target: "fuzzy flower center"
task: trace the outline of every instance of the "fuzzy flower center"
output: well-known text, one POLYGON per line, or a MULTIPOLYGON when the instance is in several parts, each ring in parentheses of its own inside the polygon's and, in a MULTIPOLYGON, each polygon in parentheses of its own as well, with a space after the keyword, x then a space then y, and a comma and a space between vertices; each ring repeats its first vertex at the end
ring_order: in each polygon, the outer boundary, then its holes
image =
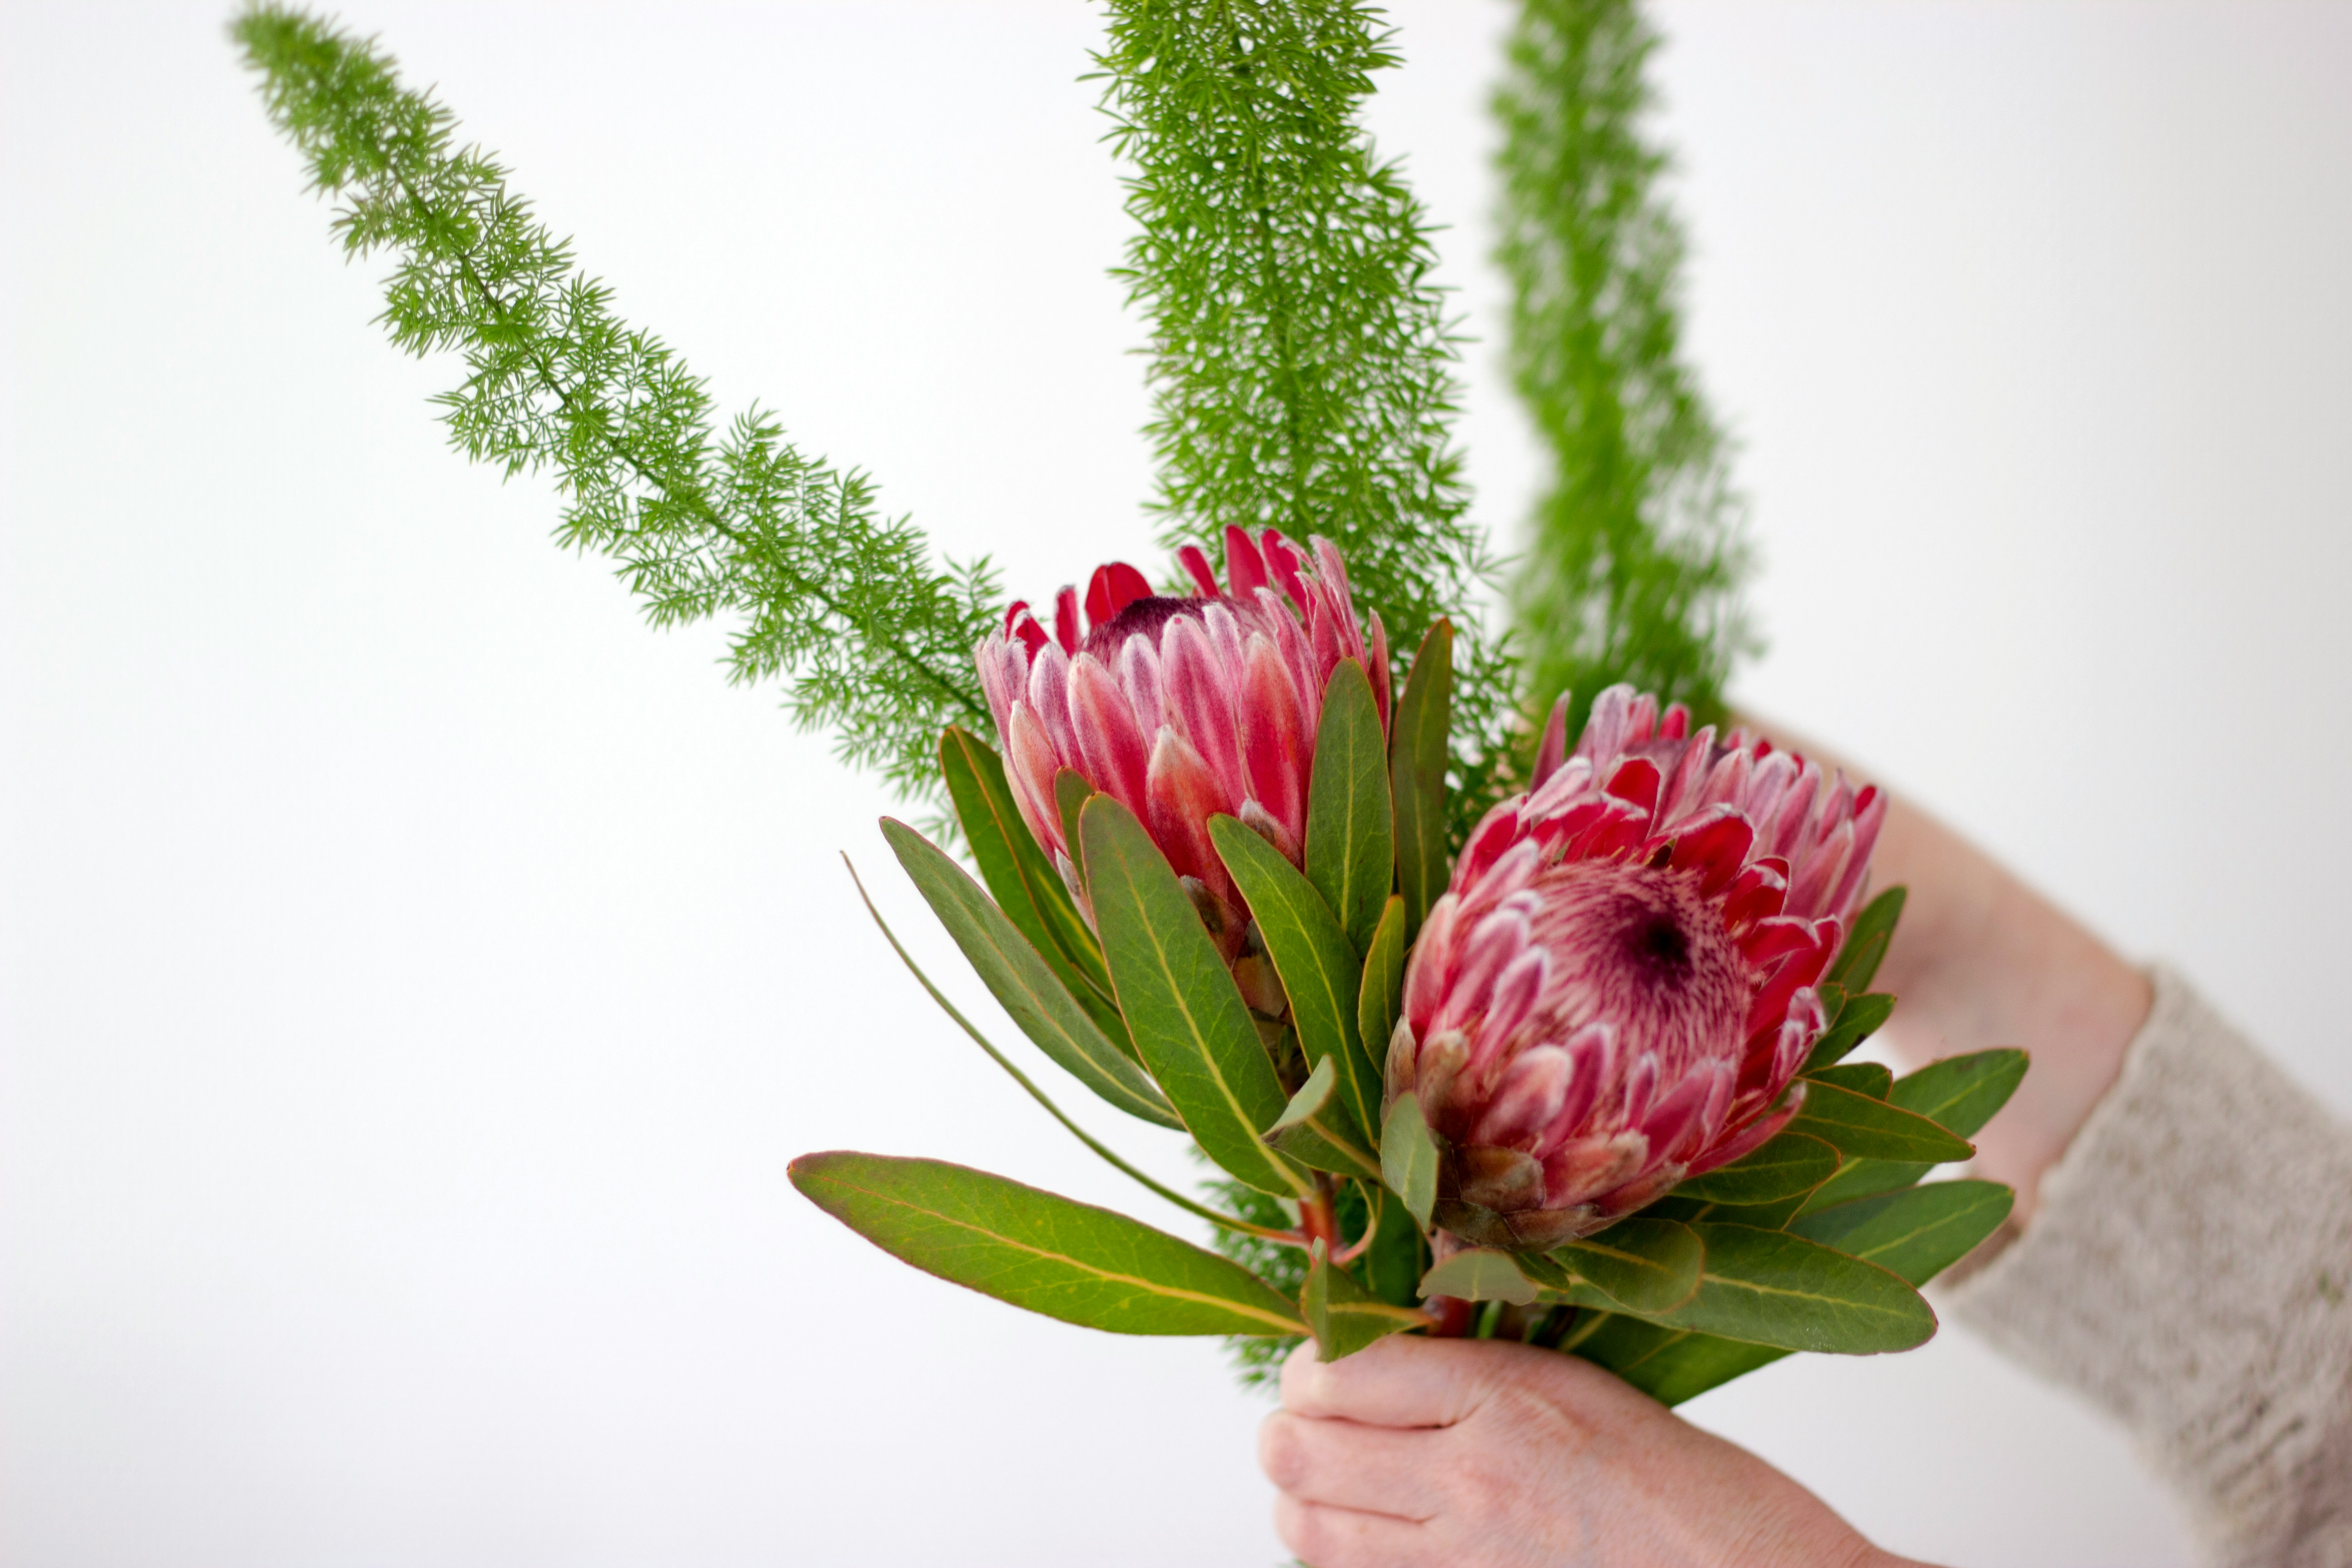
POLYGON ((1699 893, 1695 874, 1606 862, 1565 862, 1538 873, 1531 889, 1542 901, 1530 933, 1553 961, 1552 977, 1536 1038, 1561 1038, 1584 1023, 1605 1018, 1616 1024, 1627 1060, 1653 1051, 1668 1074, 1738 1049, 1748 998, 1748 968, 1731 941, 1717 905, 1699 893))

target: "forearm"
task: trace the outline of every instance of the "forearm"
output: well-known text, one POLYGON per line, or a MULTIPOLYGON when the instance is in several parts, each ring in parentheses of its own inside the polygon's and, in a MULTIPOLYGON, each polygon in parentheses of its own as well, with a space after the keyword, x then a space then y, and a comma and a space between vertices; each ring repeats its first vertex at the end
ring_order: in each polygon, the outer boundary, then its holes
POLYGON ((1908 886, 1906 910, 1876 984, 1900 999, 1885 1034, 1892 1049, 1911 1062, 2005 1045, 2029 1050, 2033 1064, 2017 1095, 1979 1138, 1978 1170, 2017 1189, 2016 1224, 2026 1225, 2037 1205, 2042 1177, 2060 1157, 2116 1079, 2132 1038, 2148 1015, 2152 995, 2147 977, 2080 924, 1918 807, 1896 796, 1891 805, 1874 859, 1874 884, 1908 886))

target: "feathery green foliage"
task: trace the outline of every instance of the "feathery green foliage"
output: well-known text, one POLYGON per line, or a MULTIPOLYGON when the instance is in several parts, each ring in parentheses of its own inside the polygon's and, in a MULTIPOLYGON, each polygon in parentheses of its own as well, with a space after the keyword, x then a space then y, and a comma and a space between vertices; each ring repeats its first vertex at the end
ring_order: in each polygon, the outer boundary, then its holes
POLYGON ((1344 552, 1360 608, 1381 614, 1402 667, 1430 624, 1449 615, 1461 631, 1454 738, 1456 840, 1502 787, 1495 770, 1517 711, 1515 668, 1500 641, 1478 636, 1477 594, 1489 571, 1448 426, 1459 394, 1442 293, 1428 279, 1435 259, 1424 213, 1395 163, 1380 161, 1357 119, 1377 72, 1398 63, 1391 35, 1360 0, 1111 0, 1105 101, 1116 150, 1133 165, 1127 208, 1139 226, 1121 273, 1149 321, 1155 417, 1147 430, 1161 465, 1157 501, 1171 545, 1196 539, 1218 552, 1226 525, 1328 536, 1344 552))
POLYGON ((1620 679, 1692 705, 1703 722, 1717 717, 1731 660, 1754 647, 1737 593, 1746 564, 1739 503, 1729 484, 1727 447, 1681 358, 1675 294, 1683 242, 1677 224, 1654 187, 1667 160, 1641 138, 1638 121, 1652 100, 1643 69, 1657 41, 1631 0, 1526 0, 1507 47, 1507 73, 1493 103, 1503 130, 1497 258, 1512 284, 1508 358, 1515 382, 1552 462, 1509 592, 1519 643, 1537 702, 1573 690, 1572 736, 1599 689, 1620 679))
POLYGON ((457 349, 467 363, 465 383, 439 399, 456 447, 509 474, 552 469, 568 500, 558 536, 568 546, 607 552, 658 626, 732 614, 730 666, 738 681, 790 676, 789 710, 803 727, 834 729, 844 759, 877 769, 907 795, 936 795, 938 734, 945 724, 989 720, 970 655, 1000 602, 985 561, 934 567, 917 529, 878 514, 870 480, 794 450, 772 416, 752 408, 719 437, 707 389, 659 340, 614 318, 607 289, 576 270, 572 256, 507 188, 506 172, 480 150, 456 146, 452 114, 426 95, 401 87, 392 60, 367 43, 294 10, 262 5, 232 24, 272 117, 310 161, 315 188, 344 202, 334 226, 348 253, 397 255, 383 320, 395 344, 415 354, 457 349))

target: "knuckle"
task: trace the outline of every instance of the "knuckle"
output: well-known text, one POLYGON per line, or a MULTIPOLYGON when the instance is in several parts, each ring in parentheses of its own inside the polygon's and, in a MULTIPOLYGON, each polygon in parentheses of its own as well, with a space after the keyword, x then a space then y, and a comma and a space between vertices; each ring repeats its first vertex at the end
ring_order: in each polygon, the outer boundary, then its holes
POLYGON ((1276 1412, 1260 1426, 1259 1460, 1264 1474, 1279 1489, 1289 1490, 1304 1481, 1310 1470, 1311 1461, 1301 1419, 1286 1412, 1276 1412))

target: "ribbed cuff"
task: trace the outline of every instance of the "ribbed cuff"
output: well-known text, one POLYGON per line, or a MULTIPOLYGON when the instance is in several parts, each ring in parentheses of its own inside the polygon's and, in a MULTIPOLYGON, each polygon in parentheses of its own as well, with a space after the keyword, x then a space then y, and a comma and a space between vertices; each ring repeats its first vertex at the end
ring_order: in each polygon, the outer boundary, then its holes
POLYGON ((2213 1561, 2238 1568, 2352 1568, 2352 1135, 2201 1002, 2176 973, 2154 969, 2155 1006, 2130 1048, 2119 1079, 2041 1186, 2041 1206, 2022 1236, 1948 1293, 1948 1313, 2039 1375, 2081 1393, 2122 1421, 2187 1503, 2213 1561))

